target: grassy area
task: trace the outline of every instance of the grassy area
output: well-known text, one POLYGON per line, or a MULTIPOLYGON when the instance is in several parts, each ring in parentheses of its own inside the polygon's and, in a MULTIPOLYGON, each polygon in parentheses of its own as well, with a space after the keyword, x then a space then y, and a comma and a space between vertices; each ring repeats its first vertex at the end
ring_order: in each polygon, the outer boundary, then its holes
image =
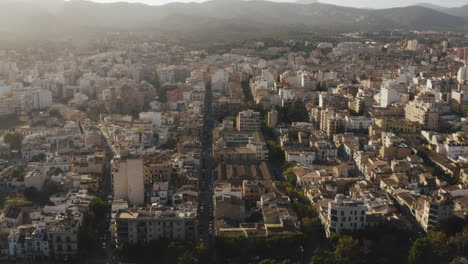
POLYGON ((27 200, 21 192, 21 194, 17 193, 19 194, 12 195, 0 200, 0 208, 3 210, 5 210, 11 206, 18 206, 20 207, 25 206, 29 206, 33 205, 33 203, 27 200))

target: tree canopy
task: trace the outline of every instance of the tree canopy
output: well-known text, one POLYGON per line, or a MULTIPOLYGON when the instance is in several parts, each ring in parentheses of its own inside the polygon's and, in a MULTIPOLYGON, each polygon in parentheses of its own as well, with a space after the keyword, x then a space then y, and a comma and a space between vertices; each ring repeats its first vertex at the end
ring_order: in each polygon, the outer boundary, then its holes
POLYGON ((23 138, 23 135, 19 133, 8 133, 4 136, 4 140, 6 144, 9 144, 11 149, 14 150, 21 150, 21 146, 23 138))

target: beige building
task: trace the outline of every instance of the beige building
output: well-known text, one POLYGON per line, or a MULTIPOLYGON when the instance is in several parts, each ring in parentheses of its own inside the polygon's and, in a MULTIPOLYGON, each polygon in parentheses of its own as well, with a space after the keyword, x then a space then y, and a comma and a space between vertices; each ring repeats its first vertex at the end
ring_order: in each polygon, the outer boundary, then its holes
POLYGON ((274 109, 273 109, 269 112, 268 113, 268 125, 274 127, 277 125, 278 121, 278 112, 274 109))
POLYGON ((171 163, 166 161, 162 161, 159 163, 151 163, 145 164, 144 169, 144 184, 148 184, 147 185, 159 182, 167 182, 170 178, 171 175, 173 171, 173 168, 171 163))
POLYGON ((408 133, 420 133, 422 129, 422 125, 420 123, 407 121, 403 119, 381 118, 375 118, 375 122, 376 126, 384 130, 385 131, 397 132, 408 133))
POLYGON ((115 158, 112 162, 113 188, 114 194, 114 199, 121 199, 128 200, 130 205, 135 205, 137 206, 145 204, 144 195, 144 178, 143 159, 123 159, 115 158))
POLYGON ((118 244, 126 243, 134 244, 148 244, 149 242, 163 239, 172 240, 196 240, 197 236, 197 229, 198 223, 196 215, 196 208, 192 209, 184 208, 177 210, 159 207, 152 207, 147 209, 135 210, 131 209, 119 211, 116 216, 116 220, 115 231, 118 244))
POLYGON ((411 102, 406 105, 405 110, 405 120, 412 122, 416 122, 422 125, 423 129, 434 130, 438 129, 439 125, 439 114, 437 108, 431 104, 414 102, 411 102))
POLYGON ((336 134, 344 132, 345 128, 345 121, 343 116, 332 109, 326 109, 321 111, 320 116, 320 130, 324 131, 327 135, 330 139, 331 138, 336 134))
POLYGON ((259 131, 251 134, 235 133, 227 133, 221 136, 221 138, 217 139, 213 145, 213 158, 219 162, 255 162, 268 160, 269 153, 268 148, 263 137, 259 131))

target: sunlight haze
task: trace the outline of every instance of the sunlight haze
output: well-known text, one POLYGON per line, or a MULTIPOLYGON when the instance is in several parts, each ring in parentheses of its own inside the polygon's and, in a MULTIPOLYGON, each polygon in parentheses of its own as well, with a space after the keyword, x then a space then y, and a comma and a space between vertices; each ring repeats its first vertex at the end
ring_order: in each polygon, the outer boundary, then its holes
MULTIPOLYGON (((420 0, 397 0, 393 1, 375 0, 320 0, 317 2, 345 6, 355 7, 372 8, 380 8, 399 7, 412 5, 422 3, 428 3, 448 7, 456 7, 468 4, 468 0, 426 0, 428 1, 420 0)), ((126 1, 112 0, 94 0, 94 2, 106 3, 119 2, 142 3, 152 5, 160 5, 175 2, 203 2, 206 0, 180 0, 176 1, 168 0, 130 0, 126 1)), ((276 0, 272 2, 297 2, 294 0, 276 0)))

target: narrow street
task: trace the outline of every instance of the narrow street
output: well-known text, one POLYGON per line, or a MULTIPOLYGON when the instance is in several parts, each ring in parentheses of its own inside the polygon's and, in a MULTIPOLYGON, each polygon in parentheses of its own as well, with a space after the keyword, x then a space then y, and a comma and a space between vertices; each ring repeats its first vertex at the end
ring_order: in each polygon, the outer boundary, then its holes
POLYGON ((200 176, 200 186, 198 210, 199 216, 199 234, 200 242, 202 242, 208 247, 212 247, 212 239, 214 235, 214 225, 213 216, 214 210, 212 197, 214 181, 213 174, 214 164, 211 158, 213 121, 212 112, 212 92, 211 87, 207 87, 205 94, 203 125, 200 138, 201 142, 201 148, 200 176))
MULTIPOLYGON (((106 229, 102 231, 99 235, 98 240, 99 238, 98 245, 103 253, 101 258, 99 260, 95 260, 99 263, 113 263, 112 249, 113 247, 111 229, 111 209, 112 185, 111 162, 115 154, 111 146, 107 140, 107 137, 104 137, 106 148, 106 163, 103 175, 101 179, 99 197, 108 204, 108 209, 106 215, 106 229)), ((94 259, 91 263, 95 263, 94 259)))

